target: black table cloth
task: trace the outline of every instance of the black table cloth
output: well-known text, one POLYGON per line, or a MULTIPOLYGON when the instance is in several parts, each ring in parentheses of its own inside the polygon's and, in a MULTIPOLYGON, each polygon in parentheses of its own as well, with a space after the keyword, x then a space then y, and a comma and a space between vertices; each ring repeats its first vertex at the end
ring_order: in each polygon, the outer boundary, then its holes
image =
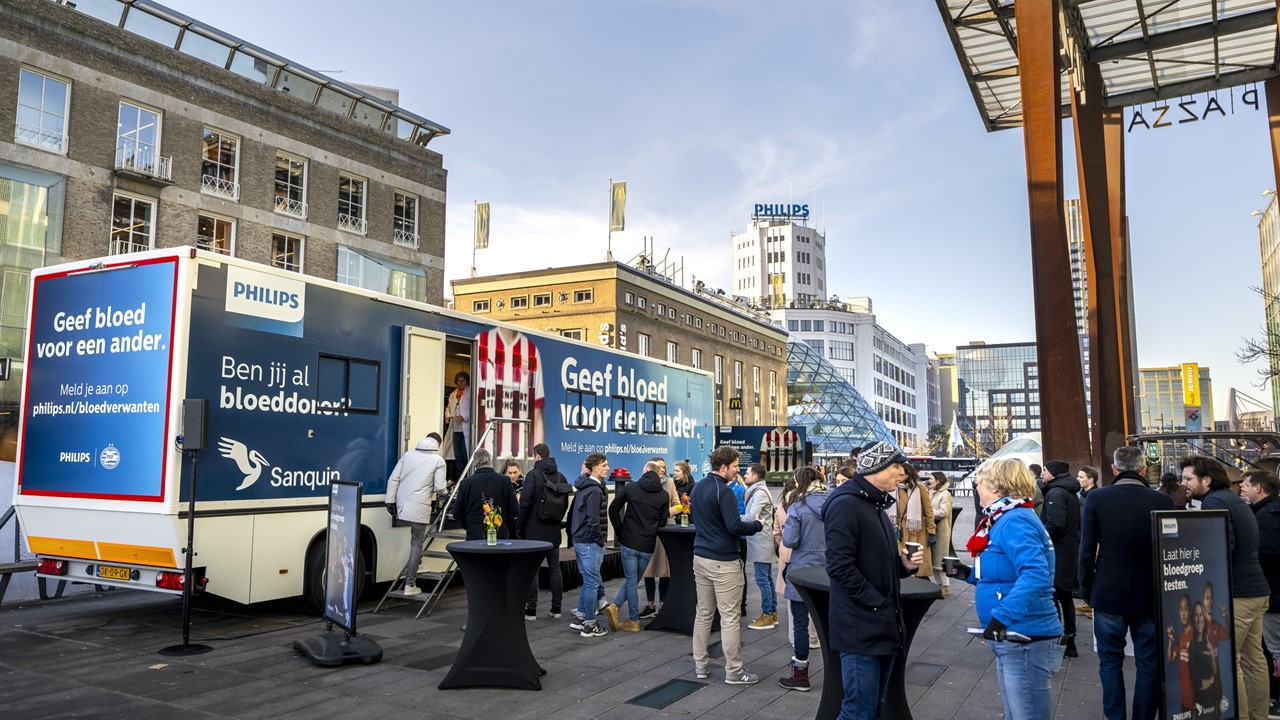
MULTIPOLYGON (((838 717, 843 694, 840 654, 830 647, 828 625, 830 581, 824 568, 813 567, 788 571, 787 576, 802 597, 814 623, 821 642, 825 674, 816 720, 833 720, 838 717)), ((884 711, 883 720, 913 720, 905 693, 905 668, 912 641, 919 625, 931 604, 942 596, 940 588, 927 580, 915 576, 902 579, 903 612, 906 636, 902 655, 897 658, 890 676, 884 711)))
MULTIPOLYGON (((665 595, 662 608, 652 620, 645 626, 644 630, 664 630, 692 636, 697 602, 696 584, 693 571, 693 543, 696 529, 692 526, 667 525, 658 529, 659 537, 667 554, 670 576, 669 586, 665 595)), ((719 629, 718 612, 711 628, 713 632, 719 629)))
POLYGON ((438 688, 445 689, 480 686, 540 690, 540 668, 529 647, 523 613, 524 603, 534 576, 552 544, 546 542, 525 540, 503 540, 491 547, 483 540, 450 543, 446 548, 454 558, 463 577, 467 595, 468 613, 465 633, 451 669, 438 688))

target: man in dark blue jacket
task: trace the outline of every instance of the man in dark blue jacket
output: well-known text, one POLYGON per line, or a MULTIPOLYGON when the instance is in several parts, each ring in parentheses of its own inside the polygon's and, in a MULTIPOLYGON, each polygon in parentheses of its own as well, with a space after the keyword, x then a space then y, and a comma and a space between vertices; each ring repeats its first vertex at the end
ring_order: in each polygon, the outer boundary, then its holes
POLYGON ((606 531, 600 521, 604 492, 603 482, 609 472, 609 464, 605 455, 600 453, 589 454, 584 463, 585 472, 575 482, 576 493, 570 515, 570 533, 579 570, 583 578, 575 619, 570 628, 579 629, 581 637, 590 638, 605 636, 608 632, 596 622, 597 609, 604 609, 596 603, 604 597, 600 568, 603 559, 606 531))
MULTIPOLYGON (((1259 533, 1259 561, 1270 588, 1269 605, 1263 616, 1263 632, 1264 644, 1273 657, 1280 657, 1280 500, 1277 496, 1280 491, 1280 481, 1275 474, 1261 469, 1243 473, 1242 494, 1249 503, 1257 521, 1259 533)), ((1280 715, 1280 699, 1272 699, 1269 708, 1269 715, 1280 715)))
MULTIPOLYGON (((1201 500, 1201 510, 1226 510, 1229 515, 1231 562, 1231 618, 1223 617, 1224 622, 1233 622, 1238 661, 1236 668, 1238 708, 1238 718, 1266 718, 1269 704, 1269 673, 1262 649, 1262 618, 1269 604, 1270 589, 1258 560, 1259 540, 1257 520, 1242 499, 1233 492, 1224 466, 1214 458, 1202 456, 1186 456, 1179 461, 1183 483, 1190 497, 1201 500)), ((1206 607, 1207 619, 1212 619, 1212 610, 1206 607)))
POLYGON ((1150 487, 1140 472, 1146 467, 1142 449, 1135 446, 1123 446, 1113 452, 1113 484, 1091 490, 1083 507, 1079 555, 1079 580, 1084 599, 1094 608, 1094 632, 1098 650, 1104 715, 1107 720, 1124 720, 1126 713, 1123 667, 1127 631, 1133 638, 1136 675, 1131 720, 1152 720, 1158 711, 1159 685, 1158 667, 1159 633, 1155 618, 1152 525, 1151 512, 1175 509, 1172 497, 1150 487))
POLYGON ((830 493, 823 510, 827 550, 826 565, 831 585, 828 623, 831 647, 840 652, 844 694, 840 718, 875 720, 882 712, 893 663, 904 648, 905 627, 900 586, 901 579, 917 571, 922 560, 923 549, 909 557, 898 549, 895 532, 884 509, 894 502, 896 487, 907 476, 902 465, 908 461, 893 444, 881 441, 860 452, 854 477, 830 493))
POLYGON ((740 644, 741 602, 746 583, 739 551, 739 537, 760 533, 764 525, 758 520, 742 521, 735 493, 725 485, 738 475, 739 455, 735 448, 723 446, 716 449, 710 457, 712 472, 696 484, 690 496, 691 513, 695 531, 693 568, 696 584, 697 604, 692 645, 696 677, 709 678, 708 642, 716 609, 721 614, 721 638, 726 667, 726 684, 755 684, 759 676, 747 671, 742 663, 740 644))

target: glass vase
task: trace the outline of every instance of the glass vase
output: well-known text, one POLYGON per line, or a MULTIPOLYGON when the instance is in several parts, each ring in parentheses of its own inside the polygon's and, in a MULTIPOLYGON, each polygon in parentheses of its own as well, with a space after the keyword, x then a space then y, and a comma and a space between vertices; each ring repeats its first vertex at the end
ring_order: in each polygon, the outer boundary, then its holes
POLYGON ((497 544, 497 532, 495 528, 488 528, 486 535, 486 544, 492 546, 497 544))
POLYGON ((689 523, 689 516, 686 514, 681 514, 679 519, 681 527, 688 527, 689 523))

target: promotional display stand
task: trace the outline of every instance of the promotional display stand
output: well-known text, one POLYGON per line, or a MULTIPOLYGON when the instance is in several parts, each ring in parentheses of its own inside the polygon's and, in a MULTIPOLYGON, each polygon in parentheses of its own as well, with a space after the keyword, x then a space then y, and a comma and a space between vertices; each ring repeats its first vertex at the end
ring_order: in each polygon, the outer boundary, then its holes
POLYGON ((381 661, 383 652, 378 643, 356 634, 355 575, 357 571, 356 554, 358 550, 362 493, 362 483, 336 480, 331 481, 325 571, 325 607, 323 616, 326 621, 326 631, 320 636, 297 641, 293 645, 294 649, 308 656, 313 664, 329 667, 355 662, 370 664, 381 661), (334 625, 344 632, 340 635, 333 631, 334 625))

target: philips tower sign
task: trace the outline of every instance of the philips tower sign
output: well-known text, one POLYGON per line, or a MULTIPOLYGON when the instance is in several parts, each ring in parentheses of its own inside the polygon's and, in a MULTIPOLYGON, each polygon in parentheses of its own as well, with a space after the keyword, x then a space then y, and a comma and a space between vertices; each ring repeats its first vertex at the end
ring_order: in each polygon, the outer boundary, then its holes
POLYGON ((806 204, 758 204, 754 204, 753 219, 808 219, 810 215, 810 206, 806 204))

